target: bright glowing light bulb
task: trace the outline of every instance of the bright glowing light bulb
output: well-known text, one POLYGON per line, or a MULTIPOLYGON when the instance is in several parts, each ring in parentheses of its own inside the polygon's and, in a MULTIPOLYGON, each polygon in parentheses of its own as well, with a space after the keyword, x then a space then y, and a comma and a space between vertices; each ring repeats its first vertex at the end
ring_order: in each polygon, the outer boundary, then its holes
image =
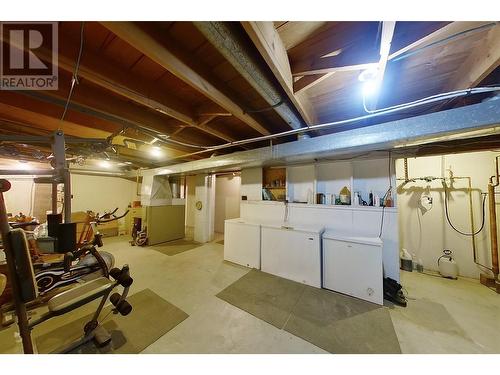
POLYGON ((363 94, 365 97, 369 97, 374 95, 378 92, 379 88, 379 85, 377 81, 375 80, 370 80, 363 83, 363 94))
POLYGON ((112 166, 110 162, 106 160, 102 160, 98 162, 98 165, 103 168, 109 169, 112 166))
POLYGON ((25 161, 18 160, 18 164, 17 168, 21 170, 28 170, 32 169, 32 167, 29 162, 25 161))
POLYGON ((153 157, 158 158, 162 156, 163 154, 162 150, 159 147, 153 146, 150 151, 150 153, 153 157))

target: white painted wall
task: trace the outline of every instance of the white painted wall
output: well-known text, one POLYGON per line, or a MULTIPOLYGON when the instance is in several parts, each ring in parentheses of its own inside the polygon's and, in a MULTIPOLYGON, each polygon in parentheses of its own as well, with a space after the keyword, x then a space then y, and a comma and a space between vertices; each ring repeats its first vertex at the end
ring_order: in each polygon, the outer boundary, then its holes
POLYGON ((238 218, 240 214, 240 196, 241 180, 240 176, 224 175, 216 177, 215 196, 215 217, 214 228, 215 232, 224 233, 224 220, 234 218, 238 218))
POLYGON ((72 202, 72 212, 92 210, 92 211, 102 213, 106 210, 112 210, 118 207, 118 213, 122 213, 133 200, 138 200, 136 193, 136 182, 116 177, 92 176, 76 174, 71 174, 71 189, 73 197, 72 202))
MULTIPOLYGON (((102 213, 106 210, 111 210, 118 206, 118 213, 123 213, 131 201, 138 200, 136 194, 136 183, 128 180, 116 177, 94 176, 71 174, 71 187, 73 196, 72 203, 72 212, 91 210, 102 213)), ((46 210, 50 210, 51 205, 50 198, 50 194, 41 194, 46 197, 47 202, 35 202, 35 189, 32 176, 21 177, 19 176, 4 176, 12 183, 12 188, 5 195, 7 210, 15 214, 21 212, 28 214, 39 206, 39 212, 43 211, 40 207, 45 206, 46 210), (34 199, 29 199, 31 195, 34 199)), ((39 215, 38 219, 43 222, 46 218, 39 215)), ((36 185, 48 187, 50 185, 36 185)))
MULTIPOLYGON (((444 203, 444 191, 441 182, 437 180, 432 182, 418 181, 399 188, 398 194, 400 240, 401 247, 406 248, 418 258, 421 258, 426 269, 437 270, 437 259, 442 253, 443 249, 449 249, 453 251, 453 255, 458 264, 460 275, 475 278, 479 278, 479 269, 473 262, 471 237, 464 236, 454 231, 446 221, 444 203), (427 212, 419 207, 420 198, 423 193, 430 195, 433 200, 432 208, 427 212)), ((473 199, 473 211, 476 230, 481 225, 481 192, 487 192, 488 178, 494 174, 494 158, 499 152, 477 152, 472 153, 416 158, 408 159, 409 173, 410 178, 426 176, 449 177, 447 169, 451 169, 454 176, 468 176, 472 177, 473 199)), ((459 230, 467 233, 471 232, 468 195, 466 189, 468 180, 456 180, 453 190, 450 190, 449 211, 452 222, 459 230)), ((476 238, 478 260, 483 264, 491 265, 489 242, 488 202, 486 200, 486 222, 483 230, 476 238)), ((403 160, 397 160, 397 178, 404 178, 403 160)))
POLYGON ((290 202, 294 202, 295 201, 300 202, 315 203, 314 180, 315 182, 315 165, 302 165, 300 166, 293 166, 287 167, 287 195, 290 202))
POLYGON ((34 184, 32 176, 1 176, 11 182, 11 189, 4 194, 6 206, 8 212, 16 215, 20 212, 26 215, 32 214, 34 202, 33 203, 34 195, 34 184))
POLYGON ((241 196, 246 196, 248 200, 262 200, 262 168, 258 167, 259 168, 249 168, 241 170, 241 191, 240 189, 241 196))

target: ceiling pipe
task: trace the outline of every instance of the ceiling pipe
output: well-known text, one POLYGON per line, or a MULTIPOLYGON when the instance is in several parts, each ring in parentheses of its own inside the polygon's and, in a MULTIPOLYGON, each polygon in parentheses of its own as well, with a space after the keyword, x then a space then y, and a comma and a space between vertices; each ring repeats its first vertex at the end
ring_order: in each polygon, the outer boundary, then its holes
POLYGON ((238 168, 276 164, 291 164, 301 162, 307 163, 317 158, 345 157, 350 155, 375 151, 396 149, 401 150, 420 144, 435 142, 449 137, 453 138, 461 134, 474 131, 473 138, 493 133, 498 134, 496 127, 500 124, 500 101, 491 101, 419 116, 401 119, 365 127, 351 129, 313 138, 244 151, 178 164, 141 171, 141 175, 161 175, 214 172, 230 168, 238 168))
POLYGON ((70 168, 70 172, 73 174, 85 175, 100 176, 115 177, 119 177, 126 178, 127 174, 123 172, 114 172, 100 171, 94 170, 76 169, 70 168))
POLYGON ((251 112, 262 112, 268 110, 274 110, 292 129, 296 129, 304 127, 305 123, 289 100, 286 94, 280 90, 276 88, 277 84, 273 82, 269 74, 263 67, 262 62, 258 60, 257 54, 249 45, 239 33, 235 24, 215 21, 203 22, 193 22, 195 26, 209 41, 229 62, 259 94, 269 105, 269 107, 261 110, 254 110, 251 112))

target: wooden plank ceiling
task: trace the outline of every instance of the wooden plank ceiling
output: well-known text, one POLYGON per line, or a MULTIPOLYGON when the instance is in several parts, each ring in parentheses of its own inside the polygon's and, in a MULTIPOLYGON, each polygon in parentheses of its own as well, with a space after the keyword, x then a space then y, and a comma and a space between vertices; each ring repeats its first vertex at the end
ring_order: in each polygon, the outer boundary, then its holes
MULTIPOLYGON (((291 128, 269 103, 220 51, 221 47, 212 45, 192 22, 84 22, 83 46, 78 78, 65 119, 61 118, 68 96, 80 47, 82 22, 59 22, 59 91, 0 91, 0 135, 47 135, 57 129, 63 129, 67 135, 85 138, 109 138, 111 147, 72 146, 67 150, 70 155, 91 158, 109 158, 127 162, 127 168, 150 167, 211 156, 212 152, 198 153, 200 148, 186 145, 209 146, 284 131, 291 128), (164 152, 161 157, 153 157, 148 152, 153 144, 164 152)), ((483 80, 498 84, 500 26, 494 23, 482 22, 398 22, 385 26, 380 22, 281 22, 231 22, 232 29, 248 36, 246 45, 258 58, 252 62, 267 72, 272 84, 308 125, 364 115, 359 75, 364 69, 381 65, 381 44, 390 43, 383 62, 384 72, 380 95, 376 98, 377 109, 447 91, 477 86, 483 80)), ((0 145, 0 157, 41 159, 50 153, 49 145, 13 144, 4 141, 0 145)), ((50 56, 49 51, 37 50, 37 55, 44 60, 50 56)), ((446 103, 427 110, 438 110, 457 103, 446 103)), ((244 149, 238 146, 217 152, 226 153, 244 149)), ((244 146, 250 148, 269 144, 260 142, 244 146)), ((289 141, 293 138, 282 138, 275 142, 289 141)))

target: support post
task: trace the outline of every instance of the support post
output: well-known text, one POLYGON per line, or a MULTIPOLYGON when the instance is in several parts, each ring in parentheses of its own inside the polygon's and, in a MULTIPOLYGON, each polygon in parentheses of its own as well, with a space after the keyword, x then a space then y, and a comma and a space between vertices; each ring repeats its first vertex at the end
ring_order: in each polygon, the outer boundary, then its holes
POLYGON ((55 167, 57 175, 61 178, 64 184, 64 222, 67 223, 71 222, 71 189, 70 174, 66 160, 65 155, 65 142, 63 130, 59 130, 54 133, 52 148, 55 162, 55 167))
POLYGON ((204 243, 213 240, 214 236, 214 224, 215 212, 214 208, 215 202, 215 175, 208 175, 204 174, 196 176, 195 199, 196 203, 194 236, 194 240, 197 242, 204 243))

